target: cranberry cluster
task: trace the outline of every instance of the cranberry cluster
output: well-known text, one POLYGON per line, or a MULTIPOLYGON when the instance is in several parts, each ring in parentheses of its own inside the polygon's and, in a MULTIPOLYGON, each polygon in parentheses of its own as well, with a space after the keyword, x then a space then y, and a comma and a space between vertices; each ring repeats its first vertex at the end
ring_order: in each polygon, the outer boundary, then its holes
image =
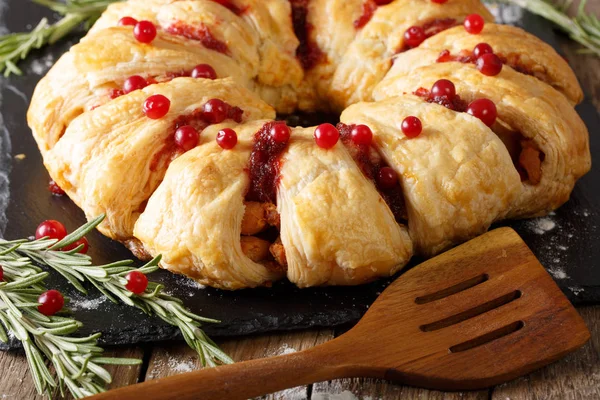
POLYGON ((422 87, 413 93, 431 103, 436 103, 458 112, 465 112, 478 118, 488 126, 490 127, 495 123, 497 116, 497 109, 494 102, 486 98, 476 99, 467 105, 456 92, 456 88, 453 82, 446 79, 442 79, 435 82, 430 91, 422 87))

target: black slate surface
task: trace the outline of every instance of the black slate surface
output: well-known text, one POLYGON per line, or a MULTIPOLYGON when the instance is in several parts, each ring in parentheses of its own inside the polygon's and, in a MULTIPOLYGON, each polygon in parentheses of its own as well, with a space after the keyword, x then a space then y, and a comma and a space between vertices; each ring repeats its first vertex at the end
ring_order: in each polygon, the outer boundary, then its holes
MULTIPOLYGON (((193 281, 160 270, 151 276, 152 280, 164 283, 169 292, 181 298, 190 309, 202 315, 222 320, 221 324, 208 324, 204 326, 207 333, 216 336, 242 335, 270 331, 333 326, 356 321, 391 280, 385 280, 361 287, 298 289, 288 283, 277 283, 273 288, 227 292, 209 288, 200 289, 193 281)), ((55 60, 79 38, 72 37, 52 47, 37 53, 22 65, 25 76, 0 79, 1 98, 0 115, 3 119, 0 123, 0 231, 8 239, 31 236, 40 221, 47 219, 60 219, 70 231, 85 222, 83 214, 67 197, 53 197, 47 190, 48 175, 26 123, 25 115, 32 92, 37 82, 55 60)), ((600 168, 595 168, 579 182, 569 202, 547 218, 507 223, 517 230, 551 273, 570 300, 577 304, 600 303, 600 215, 600 168)), ((93 287, 87 297, 78 293, 59 276, 52 276, 49 285, 70 296, 74 316, 85 324, 81 334, 99 331, 103 333, 101 342, 111 344, 123 344, 174 338, 178 335, 175 329, 130 307, 109 303, 93 287)), ((44 16, 55 18, 44 8, 18 0, 9 0, 0 4, 0 29, 17 32, 28 28, 44 16)), ((133 257, 124 247, 95 232, 89 236, 91 247, 90 254, 97 264, 133 257)), ((548 42, 554 43, 556 39, 549 23, 526 13, 521 20, 518 8, 503 8, 498 15, 521 24, 548 42)), ((592 103, 586 102, 577 108, 592 134, 592 154, 600 154, 600 142, 595 136, 600 120, 592 103)))

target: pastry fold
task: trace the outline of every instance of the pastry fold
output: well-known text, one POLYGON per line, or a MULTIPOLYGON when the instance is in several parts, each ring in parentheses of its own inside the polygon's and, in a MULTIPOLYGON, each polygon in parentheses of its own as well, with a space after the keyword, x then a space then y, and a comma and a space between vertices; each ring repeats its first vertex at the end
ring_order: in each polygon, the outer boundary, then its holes
POLYGON ((557 208, 568 200, 576 181, 591 169, 591 159, 588 133, 585 125, 567 98, 551 86, 534 77, 517 72, 511 68, 504 68, 498 76, 487 76, 479 72, 474 65, 455 62, 433 64, 415 69, 410 75, 388 80, 375 89, 375 98, 379 100, 401 93, 412 93, 420 88, 430 88, 438 79, 450 79, 455 85, 457 94, 467 102, 480 98, 487 98, 495 103, 498 114, 497 122, 492 128, 507 146, 516 166, 520 167, 525 148, 533 149, 537 154, 540 170, 534 173, 539 176, 532 182, 532 176, 524 177, 519 196, 511 205, 506 215, 509 218, 522 218, 543 215, 557 208))
POLYGON ((349 46, 338 66, 332 80, 329 96, 336 109, 340 110, 359 101, 372 101, 372 92, 375 86, 381 81, 392 66, 393 57, 404 50, 404 33, 412 26, 422 26, 429 23, 444 22, 451 20, 456 24, 462 24, 466 16, 473 13, 479 13, 487 22, 493 22, 493 17, 479 0, 450 1, 441 5, 429 0, 397 0, 387 5, 378 7, 373 16, 366 26, 359 31, 355 39, 349 46))
POLYGON ((408 215, 408 227, 417 253, 428 256, 434 255, 451 246, 468 240, 486 231, 492 222, 503 218, 520 191, 521 185, 519 175, 512 165, 511 157, 500 139, 478 119, 465 113, 457 113, 437 104, 430 104, 415 96, 400 96, 373 103, 358 103, 347 108, 341 115, 341 121, 347 124, 367 124, 374 133, 376 145, 387 162, 399 175, 408 215), (417 139, 408 139, 402 133, 401 126, 403 119, 411 115, 421 119, 424 129, 417 139))
POLYGON ((283 156, 277 199, 281 220, 281 237, 286 253, 288 265, 287 277, 290 281, 301 287, 324 285, 343 285, 364 283, 379 277, 392 275, 408 262, 412 255, 412 245, 405 226, 399 224, 371 181, 365 177, 341 142, 329 151, 315 145, 313 135, 314 128, 295 128, 288 149, 283 156))
POLYGON ((477 35, 468 34, 462 26, 455 27, 439 33, 426 40, 418 47, 399 54, 394 57, 393 66, 378 86, 385 87, 391 82, 399 78, 407 76, 420 67, 435 64, 445 50, 449 57, 471 57, 467 62, 472 63, 476 62, 471 53, 478 43, 486 43, 491 46, 495 54, 503 60, 506 68, 511 68, 519 72, 533 76, 553 87, 567 97, 572 104, 579 104, 583 99, 583 93, 575 75, 564 58, 559 55, 553 48, 535 36, 517 27, 506 25, 487 23, 481 33, 477 35))
POLYGON ((209 99, 218 98, 232 105, 242 108, 244 121, 274 117, 274 110, 246 89, 235 84, 230 80, 212 80, 188 78, 177 78, 169 82, 153 85, 118 98, 78 117, 69 126, 61 140, 44 156, 44 162, 52 178, 85 213, 88 219, 104 213, 106 218, 98 229, 105 235, 117 240, 125 241, 132 237, 133 227, 146 202, 162 180, 172 159, 180 154, 173 141, 176 122, 180 117, 191 115, 200 110, 209 99), (143 115, 142 106, 145 99, 153 94, 162 94, 171 100, 170 112, 162 119, 154 120, 143 115))
POLYGON ((263 285, 281 278, 284 274, 251 260, 243 253, 240 240, 242 218, 244 214, 244 197, 249 185, 249 178, 245 170, 252 149, 254 134, 263 124, 259 121, 235 126, 238 136, 236 151, 222 150, 214 140, 218 130, 233 124, 210 125, 203 133, 203 139, 201 144, 172 162, 163 181, 149 199, 147 206, 135 224, 134 236, 139 239, 150 254, 162 254, 161 266, 173 272, 186 275, 203 284, 230 290, 263 285))

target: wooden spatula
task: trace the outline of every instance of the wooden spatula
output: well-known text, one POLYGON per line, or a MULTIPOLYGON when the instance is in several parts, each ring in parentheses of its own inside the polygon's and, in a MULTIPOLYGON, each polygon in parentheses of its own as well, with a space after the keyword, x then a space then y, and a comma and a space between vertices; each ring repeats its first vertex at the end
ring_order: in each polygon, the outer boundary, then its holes
POLYGON ((482 388, 508 381, 554 361, 583 345, 591 336, 584 322, 520 237, 511 228, 499 228, 423 263, 400 277, 385 290, 355 327, 343 335, 329 342, 301 352, 206 369, 142 383, 96 395, 92 399, 204 399, 243 399, 315 382, 347 377, 366 377, 383 378, 426 388, 446 390, 465 390, 482 388))

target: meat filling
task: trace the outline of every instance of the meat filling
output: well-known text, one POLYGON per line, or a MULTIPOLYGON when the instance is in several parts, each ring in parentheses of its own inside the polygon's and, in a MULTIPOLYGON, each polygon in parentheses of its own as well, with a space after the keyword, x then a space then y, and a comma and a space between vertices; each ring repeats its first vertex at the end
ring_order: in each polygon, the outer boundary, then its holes
POLYGON ((542 163, 545 158, 545 154, 539 149, 534 141, 526 138, 519 132, 514 131, 499 121, 493 127, 493 131, 502 141, 506 147, 513 161, 515 167, 519 173, 522 181, 532 185, 536 185, 540 183, 542 176, 542 163))
POLYGON ((287 142, 275 142, 271 133, 273 129, 285 130, 290 128, 282 122, 273 121, 263 125, 255 135, 255 139, 247 170, 251 182, 245 200, 245 211, 241 226, 242 242, 242 249, 247 256, 254 261, 262 264, 267 268, 277 271, 285 271, 287 267, 284 247, 279 236, 280 224, 280 219, 275 202, 280 169, 281 156, 287 147, 287 142), (252 237, 254 245, 250 247, 247 242, 252 237), (260 252, 256 251, 258 246, 260 242, 260 252))

